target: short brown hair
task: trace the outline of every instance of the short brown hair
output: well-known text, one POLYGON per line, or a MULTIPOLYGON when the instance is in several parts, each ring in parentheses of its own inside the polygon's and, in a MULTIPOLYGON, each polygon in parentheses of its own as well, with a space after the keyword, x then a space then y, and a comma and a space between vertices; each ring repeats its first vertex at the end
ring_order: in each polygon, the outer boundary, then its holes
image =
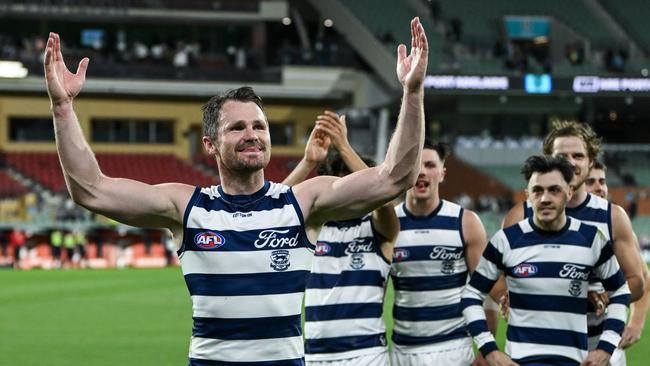
POLYGON ((554 171, 558 171, 562 176, 566 183, 569 185, 574 175, 574 168, 565 158, 553 157, 549 155, 543 156, 536 155, 528 158, 520 171, 528 182, 533 174, 534 173, 538 173, 545 174, 554 171))
POLYGON ((203 115, 203 134, 211 139, 216 139, 217 132, 221 109, 224 104, 228 101, 249 102, 253 102, 264 112, 262 100, 254 91, 250 86, 244 86, 236 89, 232 89, 213 97, 202 107, 203 115))
POLYGON ((554 142, 557 137, 566 137, 571 136, 580 138, 584 141, 588 155, 591 161, 595 160, 600 152, 602 142, 600 137, 598 137, 589 124, 575 121, 559 120, 553 122, 552 129, 545 138, 543 144, 543 152, 547 155, 552 155, 554 142))

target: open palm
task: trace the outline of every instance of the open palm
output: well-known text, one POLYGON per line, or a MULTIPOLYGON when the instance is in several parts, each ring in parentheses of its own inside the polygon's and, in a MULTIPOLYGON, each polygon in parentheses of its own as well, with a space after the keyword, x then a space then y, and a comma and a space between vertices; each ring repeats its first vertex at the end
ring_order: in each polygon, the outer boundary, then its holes
POLYGON ((411 91, 417 91, 422 85, 426 72, 428 60, 428 42, 423 27, 418 18, 414 18, 411 22, 411 33, 412 37, 410 54, 407 55, 406 45, 401 44, 398 46, 397 75, 401 85, 411 91))
POLYGON ((306 160, 316 163, 321 163, 326 159, 328 151, 331 141, 328 135, 324 132, 314 128, 311 133, 305 150, 305 156, 306 160))
POLYGON ((54 33, 50 33, 46 48, 44 63, 45 74, 47 90, 53 105, 56 105, 72 101, 80 91, 85 82, 85 77, 89 59, 85 58, 81 60, 76 73, 71 73, 65 65, 61 51, 60 39, 58 34, 54 33))

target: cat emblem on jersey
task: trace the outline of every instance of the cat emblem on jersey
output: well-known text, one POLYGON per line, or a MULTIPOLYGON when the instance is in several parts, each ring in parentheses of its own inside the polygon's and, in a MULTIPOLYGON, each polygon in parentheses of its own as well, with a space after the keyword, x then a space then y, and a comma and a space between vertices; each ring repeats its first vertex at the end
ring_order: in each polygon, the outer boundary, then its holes
POLYGON ((442 268, 441 272, 448 275, 453 274, 455 270, 455 262, 453 261, 443 261, 442 264, 442 268))
POLYGON ((289 250, 273 250, 270 255, 271 261, 270 267, 276 271, 283 271, 287 270, 290 266, 290 255, 289 250))
POLYGON ((350 267, 356 270, 360 270, 361 269, 365 266, 365 262, 364 255, 363 253, 355 253, 351 256, 350 263, 350 267))
POLYGON ((582 291, 582 285, 583 281, 577 280, 572 280, 570 283, 570 287, 568 291, 572 296, 577 297, 581 295, 582 291))

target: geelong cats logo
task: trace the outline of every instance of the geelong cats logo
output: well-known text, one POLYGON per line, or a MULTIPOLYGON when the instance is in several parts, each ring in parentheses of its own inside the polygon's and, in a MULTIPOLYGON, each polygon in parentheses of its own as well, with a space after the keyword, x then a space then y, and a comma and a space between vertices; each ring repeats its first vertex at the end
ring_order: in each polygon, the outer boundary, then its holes
POLYGON ((273 250, 270 255, 271 261, 270 267, 276 271, 283 271, 287 270, 290 266, 290 254, 288 250, 273 250))

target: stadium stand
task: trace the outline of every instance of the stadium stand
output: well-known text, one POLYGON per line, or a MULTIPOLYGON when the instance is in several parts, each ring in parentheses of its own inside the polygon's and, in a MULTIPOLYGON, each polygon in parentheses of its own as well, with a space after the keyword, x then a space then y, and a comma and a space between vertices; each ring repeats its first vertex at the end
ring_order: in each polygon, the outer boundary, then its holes
POLYGON ((639 43, 646 53, 650 52, 650 36, 647 29, 646 22, 650 15, 650 10, 647 5, 647 2, 640 0, 617 1, 613 0, 598 0, 603 6, 617 21, 619 25, 626 30, 627 33, 639 43))
POLYGON ((27 188, 4 170, 0 170, 0 198, 5 198, 7 197, 12 198, 20 196, 28 192, 27 188))

